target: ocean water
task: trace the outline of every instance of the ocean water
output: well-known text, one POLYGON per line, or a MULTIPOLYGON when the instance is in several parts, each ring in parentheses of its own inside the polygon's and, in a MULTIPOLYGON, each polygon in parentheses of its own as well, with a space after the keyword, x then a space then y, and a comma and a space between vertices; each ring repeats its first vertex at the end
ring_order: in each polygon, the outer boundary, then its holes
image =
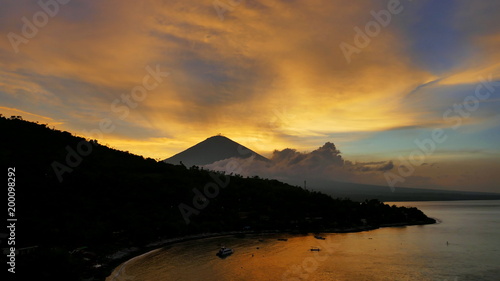
POLYGON ((383 228, 365 232, 341 234, 321 234, 327 240, 318 240, 311 235, 292 235, 284 234, 262 235, 248 235, 242 238, 230 236, 191 241, 175 244, 149 253, 129 261, 117 267, 107 281, 204 280, 295 280, 371 281, 386 280, 465 281, 500 280, 500 201, 489 201, 406 202, 396 202, 388 203, 403 206, 415 206, 431 217, 438 219, 439 223, 431 225, 383 228), (225 259, 217 258, 215 254, 221 245, 233 248, 236 252, 225 259), (315 247, 321 248, 319 252, 309 250, 315 247), (277 238, 287 238, 289 241, 278 241, 277 238))

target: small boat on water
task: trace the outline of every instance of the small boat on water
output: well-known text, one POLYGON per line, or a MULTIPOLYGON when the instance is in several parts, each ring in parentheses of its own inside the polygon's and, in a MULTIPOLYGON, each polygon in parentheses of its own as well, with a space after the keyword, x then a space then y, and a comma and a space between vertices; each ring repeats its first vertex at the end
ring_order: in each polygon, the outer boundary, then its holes
POLYGON ((288 239, 286 238, 279 238, 276 240, 281 241, 288 241, 288 239))
POLYGON ((309 250, 312 251, 318 251, 319 253, 320 249, 321 248, 313 247, 309 250))
POLYGON ((229 248, 224 247, 220 247, 222 248, 218 251, 216 255, 220 257, 226 257, 234 253, 234 250, 229 248))
POLYGON ((323 237, 318 235, 313 236, 317 239, 321 240, 325 240, 326 238, 323 237))

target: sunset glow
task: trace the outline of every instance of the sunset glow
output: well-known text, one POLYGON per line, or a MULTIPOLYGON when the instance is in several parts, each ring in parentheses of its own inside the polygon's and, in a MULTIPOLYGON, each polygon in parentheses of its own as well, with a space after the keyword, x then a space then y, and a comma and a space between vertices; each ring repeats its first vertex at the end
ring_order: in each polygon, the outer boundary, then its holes
MULTIPOLYGON (((114 148, 157 159, 164 159, 219 133, 268 157, 276 149, 294 148, 301 152, 312 151, 328 142, 334 143, 344 159, 354 162, 392 161, 396 166, 419 148, 418 143, 433 138, 433 132, 442 128, 442 142, 435 141, 435 147, 401 186, 496 192, 500 192, 500 42, 500 1, 352 1, 282 1, 228 1, 223 10, 212 1, 46 1, 53 6, 41 6, 35 1, 3 1, 0 13, 0 31, 4 35, 0 41, 0 113, 6 116, 15 115, 93 139, 114 148), (341 47, 351 46, 348 53, 341 47)), ((371 175, 364 183, 385 184, 384 174, 371 175)))

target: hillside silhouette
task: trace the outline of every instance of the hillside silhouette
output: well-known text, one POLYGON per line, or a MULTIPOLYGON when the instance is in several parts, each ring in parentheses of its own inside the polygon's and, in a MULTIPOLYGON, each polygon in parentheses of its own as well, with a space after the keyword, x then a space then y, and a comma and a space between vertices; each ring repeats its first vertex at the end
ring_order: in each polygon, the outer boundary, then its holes
MULTIPOLYGON (((95 275, 103 281, 117 263, 108 259, 109 255, 127 247, 143 247, 152 241, 195 234, 245 230, 259 231, 272 230, 302 232, 325 231, 344 231, 370 229, 389 224, 419 224, 436 222, 417 209, 385 205, 377 200, 367 200, 361 203, 345 199, 335 199, 330 196, 273 180, 211 172, 194 166, 190 168, 180 165, 169 164, 111 148, 100 144, 94 140, 85 140, 68 132, 51 129, 47 125, 28 122, 19 117, 7 118, 0 116, 0 160, 6 177, 8 167, 16 167, 16 215, 18 219, 16 231, 16 248, 36 247, 35 251, 18 256, 16 266, 19 272, 17 278, 35 278, 45 280, 81 280, 95 275), (104 266, 94 268, 97 263, 104 266)), ((7 247, 4 240, 1 247, 7 247)))

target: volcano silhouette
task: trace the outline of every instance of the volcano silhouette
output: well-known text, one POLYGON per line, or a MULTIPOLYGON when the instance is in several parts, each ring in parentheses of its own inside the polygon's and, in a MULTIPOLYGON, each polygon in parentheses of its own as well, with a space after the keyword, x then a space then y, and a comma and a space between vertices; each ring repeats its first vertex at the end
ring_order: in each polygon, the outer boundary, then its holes
POLYGON ((216 135, 218 136, 213 136, 171 157, 164 160, 164 162, 174 164, 179 164, 182 162, 186 167, 207 165, 218 161, 230 158, 238 158, 243 159, 255 156, 254 160, 271 161, 264 157, 244 146, 222 135, 216 135))

